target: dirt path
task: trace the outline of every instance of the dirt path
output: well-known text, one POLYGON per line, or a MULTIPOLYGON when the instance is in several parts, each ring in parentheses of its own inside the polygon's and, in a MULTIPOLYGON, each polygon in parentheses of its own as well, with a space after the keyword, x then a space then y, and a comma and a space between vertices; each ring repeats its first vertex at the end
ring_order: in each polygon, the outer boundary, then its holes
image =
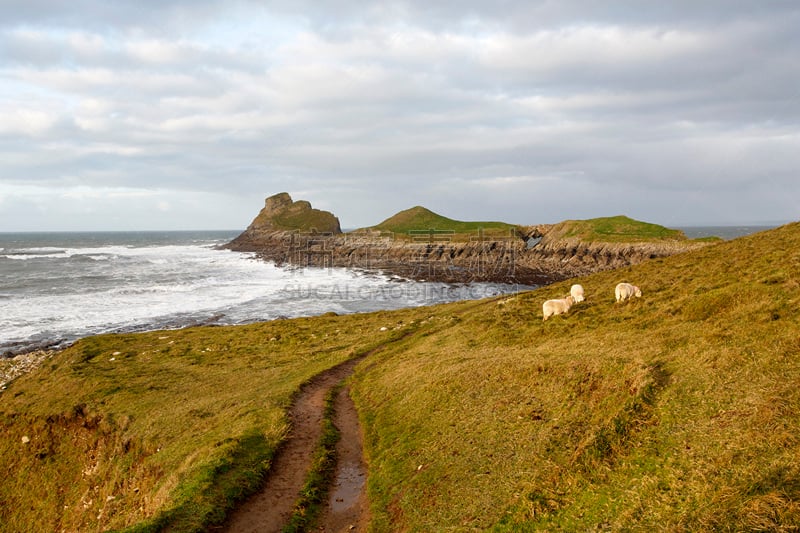
MULTIPOLYGON (((229 533, 266 532, 279 532, 289 519, 308 472, 313 451, 320 440, 325 397, 331 389, 351 374, 362 356, 339 365, 315 377, 301 389, 290 411, 291 430, 287 439, 279 450, 263 487, 231 514, 221 530, 229 533)), ((333 421, 342 434, 337 449, 337 473, 331 492, 332 499, 323 512, 322 530, 327 532, 350 531, 361 531, 365 529, 367 509, 365 491, 366 469, 363 463, 360 428, 357 414, 348 393, 349 389, 343 387, 336 399, 336 417, 333 421)))
POLYGON ((336 447, 337 466, 334 481, 329 494, 328 503, 319 524, 319 530, 328 533, 336 533, 348 531, 366 531, 368 520, 368 506, 366 491, 367 468, 363 458, 363 439, 356 409, 349 395, 349 387, 342 387, 335 400, 335 411, 334 424, 341 433, 341 437, 336 447))

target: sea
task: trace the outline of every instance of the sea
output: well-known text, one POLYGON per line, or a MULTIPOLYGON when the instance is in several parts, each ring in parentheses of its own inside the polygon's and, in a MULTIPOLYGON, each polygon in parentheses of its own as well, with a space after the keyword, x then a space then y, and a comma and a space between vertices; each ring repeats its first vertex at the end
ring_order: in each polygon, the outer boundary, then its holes
POLYGON ((238 235, 238 231, 224 231, 0 233, 0 356, 11 356, 40 349, 60 349, 83 337, 112 332, 127 332, 180 328, 195 325, 233 325, 284 318, 319 315, 330 312, 344 314, 422 306, 459 300, 476 299, 531 289, 527 286, 491 283, 455 284, 410 281, 390 275, 339 268, 283 268, 257 258, 253 255, 219 248, 238 235))
POLYGON ((683 231, 687 237, 692 239, 717 236, 725 240, 730 240, 739 237, 756 233, 777 227, 780 223, 776 223, 768 225, 751 225, 729 226, 702 226, 680 227, 674 228, 683 231))
MULTIPOLYGON (((230 325, 335 312, 343 314, 413 307, 513 293, 534 287, 494 283, 453 284, 405 280, 391 275, 340 268, 278 267, 251 254, 221 249, 241 231, 220 231, 0 233, 0 356, 11 356, 40 349, 60 349, 83 337, 110 332, 127 332, 180 328, 195 325, 230 325)), ((728 239, 764 230, 772 226, 679 227, 690 238, 717 236, 728 239)))

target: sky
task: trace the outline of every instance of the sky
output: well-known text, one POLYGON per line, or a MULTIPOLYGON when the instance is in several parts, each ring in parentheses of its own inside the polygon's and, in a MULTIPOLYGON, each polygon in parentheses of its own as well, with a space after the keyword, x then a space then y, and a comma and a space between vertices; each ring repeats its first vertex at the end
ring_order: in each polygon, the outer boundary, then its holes
POLYGON ((344 229, 374 225, 401 210, 420 204, 450 218, 534 224, 619 215, 669 226, 771 224, 800 220, 800 2, 793 0, 618 0, 595 2, 580 0, 408 1, 208 0, 0 0, 0 231, 244 229, 263 206, 265 197, 284 191, 337 215, 344 229))

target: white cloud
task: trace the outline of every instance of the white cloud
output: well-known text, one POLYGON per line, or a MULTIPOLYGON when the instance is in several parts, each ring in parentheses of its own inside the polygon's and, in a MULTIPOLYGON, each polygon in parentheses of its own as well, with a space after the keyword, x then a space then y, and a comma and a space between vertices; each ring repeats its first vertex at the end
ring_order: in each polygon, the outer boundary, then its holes
MULTIPOLYGON (((766 194, 749 193, 750 202, 741 202, 728 190, 768 183, 779 189, 796 190, 794 171, 800 167, 800 106, 794 90, 800 83, 800 43, 795 35, 800 9, 787 3, 673 3, 655 6, 620 0, 601 8, 575 2, 446 2, 336 3, 336 7, 278 0, 266 3, 170 0, 154 11, 134 2, 106 3, 80 0, 68 9, 35 1, 17 4, 0 23, 0 183, 4 191, 24 183, 70 192, 73 201, 96 202, 98 214, 117 191, 156 191, 147 201, 136 196, 123 210, 143 224, 183 225, 181 216, 192 217, 185 198, 230 194, 254 202, 253 213, 220 213, 221 220, 253 218, 265 196, 283 190, 303 191, 328 204, 345 221, 351 212, 357 223, 370 224, 412 204, 428 204, 425 194, 438 195, 432 202, 471 218, 485 218, 482 208, 523 223, 533 216, 559 216, 546 202, 569 195, 578 196, 566 217, 578 218, 616 207, 604 199, 616 189, 634 189, 646 219, 669 218, 685 206, 681 193, 697 198, 697 205, 726 198, 708 217, 793 218, 797 209, 766 194)), ((27 198, 51 198, 29 190, 27 198)))
POLYGON ((154 197, 164 193, 164 191, 150 190, 142 190, 122 188, 104 188, 96 187, 79 186, 64 189, 60 191, 52 191, 48 189, 43 196, 56 196, 64 200, 72 200, 79 201, 103 199, 124 199, 147 198, 154 197))
POLYGON ((160 39, 148 39, 146 40, 140 40, 128 43, 125 47, 125 51, 132 57, 139 61, 156 65, 177 64, 193 56, 191 48, 184 45, 180 42, 171 42, 160 39))
POLYGON ((55 118, 47 112, 34 109, 15 109, 13 110, 0 110, 0 135, 22 135, 35 137, 41 135, 51 128, 55 122, 55 118))
POLYGON ((705 51, 710 43, 704 35, 676 30, 667 31, 656 28, 624 28, 617 26, 574 26, 552 30, 543 30, 529 35, 501 34, 485 40, 480 57, 485 67, 503 69, 518 72, 556 73, 581 68, 595 70, 599 68, 622 69, 683 58, 705 51))

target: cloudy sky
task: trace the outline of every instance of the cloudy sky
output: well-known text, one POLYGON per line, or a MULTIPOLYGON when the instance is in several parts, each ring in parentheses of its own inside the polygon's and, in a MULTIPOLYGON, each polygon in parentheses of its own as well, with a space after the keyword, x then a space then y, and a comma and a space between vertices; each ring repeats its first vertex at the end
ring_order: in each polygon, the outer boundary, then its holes
POLYGON ((254 218, 267 196, 284 191, 338 215, 344 228, 373 225, 400 210, 421 204, 452 218, 534 224, 621 214, 669 226, 772 223, 800 219, 800 2, 793 0, 623 0, 599 2, 579 0, 410 1, 205 0, 0 0, 0 231, 77 230, 242 229, 254 218))

